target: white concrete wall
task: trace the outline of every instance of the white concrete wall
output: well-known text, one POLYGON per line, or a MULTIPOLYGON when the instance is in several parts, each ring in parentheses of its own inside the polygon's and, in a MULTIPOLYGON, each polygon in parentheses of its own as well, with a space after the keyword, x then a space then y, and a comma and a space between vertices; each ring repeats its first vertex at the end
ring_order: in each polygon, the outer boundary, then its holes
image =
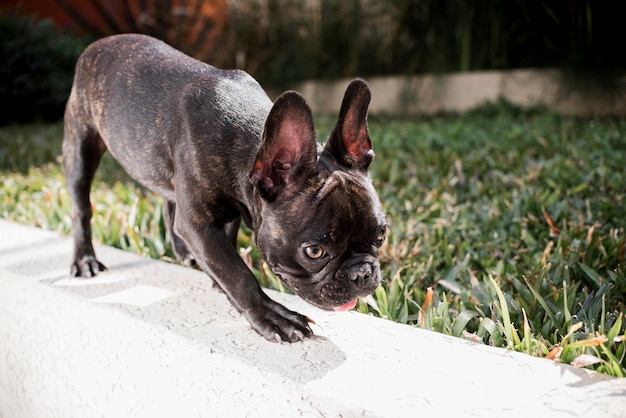
MULTIPOLYGON (((598 90, 587 90, 580 85, 576 90, 558 70, 528 70, 488 71, 417 76, 366 77, 372 91, 371 112, 399 115, 431 114, 443 111, 465 111, 485 103, 504 99, 512 103, 525 107, 543 104, 564 114, 585 115, 626 115, 626 90, 605 92, 598 90)), ((314 81, 305 82, 295 88, 306 98, 315 113, 337 113, 349 79, 334 82, 314 81)))
POLYGON ((271 344, 256 334, 202 272, 142 257, 108 247, 97 246, 96 252, 110 270, 91 280, 68 278, 72 244, 69 238, 0 220, 0 418, 139 417, 433 417, 624 417, 626 409, 626 379, 617 379, 526 355, 474 343, 356 313, 324 312, 293 296, 268 292, 272 297, 315 320, 315 336, 299 344, 271 344))

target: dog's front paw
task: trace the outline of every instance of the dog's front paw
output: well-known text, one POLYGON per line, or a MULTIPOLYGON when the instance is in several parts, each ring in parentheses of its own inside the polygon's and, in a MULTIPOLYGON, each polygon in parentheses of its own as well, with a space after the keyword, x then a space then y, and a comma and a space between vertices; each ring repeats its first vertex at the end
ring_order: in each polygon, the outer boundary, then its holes
POLYGON ((71 267, 71 273, 70 273, 72 277, 80 277, 89 278, 93 277, 99 273, 105 271, 106 267, 101 263, 92 255, 87 255, 75 260, 71 267))
POLYGON ((244 311, 244 315, 251 325, 254 330, 271 342, 289 342, 291 343, 300 341, 314 333, 308 324, 314 322, 307 317, 296 312, 291 311, 279 304, 269 299, 262 302, 258 307, 244 311))

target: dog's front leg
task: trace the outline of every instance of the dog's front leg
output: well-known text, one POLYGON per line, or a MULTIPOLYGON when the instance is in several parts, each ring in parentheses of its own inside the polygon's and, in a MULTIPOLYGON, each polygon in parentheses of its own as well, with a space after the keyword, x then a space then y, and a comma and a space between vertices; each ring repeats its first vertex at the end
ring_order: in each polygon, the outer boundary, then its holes
MULTIPOLYGON (((289 310, 271 299, 262 291, 255 277, 237 253, 236 249, 230 242, 223 226, 212 226, 203 217, 176 216, 174 228, 176 232, 186 243, 191 251, 195 255, 197 264, 215 281, 228 297, 232 305, 241 312, 251 325, 254 330, 270 341, 279 342, 285 341, 296 342, 312 334, 307 317, 289 310)), ((178 213, 189 213, 182 211, 178 213)))

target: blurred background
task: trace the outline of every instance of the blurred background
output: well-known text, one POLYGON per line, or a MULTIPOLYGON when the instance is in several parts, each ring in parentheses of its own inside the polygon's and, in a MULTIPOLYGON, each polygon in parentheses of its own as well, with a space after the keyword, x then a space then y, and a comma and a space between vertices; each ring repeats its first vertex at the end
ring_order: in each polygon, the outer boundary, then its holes
POLYGON ((86 45, 97 38, 116 33, 137 32, 152 35, 197 58, 221 68, 240 68, 249 72, 267 89, 280 91, 304 80, 328 80, 349 77, 461 72, 480 70, 527 68, 560 68, 577 84, 587 88, 612 90, 626 71, 626 26, 622 20, 626 14, 626 0, 516 1, 512 0, 126 0, 0 0, 0 96, 3 103, 12 103, 7 111, 0 113, 0 123, 60 119, 71 85, 74 63, 86 45))

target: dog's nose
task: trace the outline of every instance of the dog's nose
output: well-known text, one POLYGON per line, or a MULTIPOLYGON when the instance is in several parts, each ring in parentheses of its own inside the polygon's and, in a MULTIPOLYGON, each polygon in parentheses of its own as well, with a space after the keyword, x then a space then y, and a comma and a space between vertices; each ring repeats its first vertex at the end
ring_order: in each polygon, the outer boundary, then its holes
POLYGON ((356 265, 349 268, 347 272, 348 276, 352 281, 357 282, 357 281, 362 282, 367 280, 371 277, 372 273, 372 266, 368 263, 362 263, 356 265))

